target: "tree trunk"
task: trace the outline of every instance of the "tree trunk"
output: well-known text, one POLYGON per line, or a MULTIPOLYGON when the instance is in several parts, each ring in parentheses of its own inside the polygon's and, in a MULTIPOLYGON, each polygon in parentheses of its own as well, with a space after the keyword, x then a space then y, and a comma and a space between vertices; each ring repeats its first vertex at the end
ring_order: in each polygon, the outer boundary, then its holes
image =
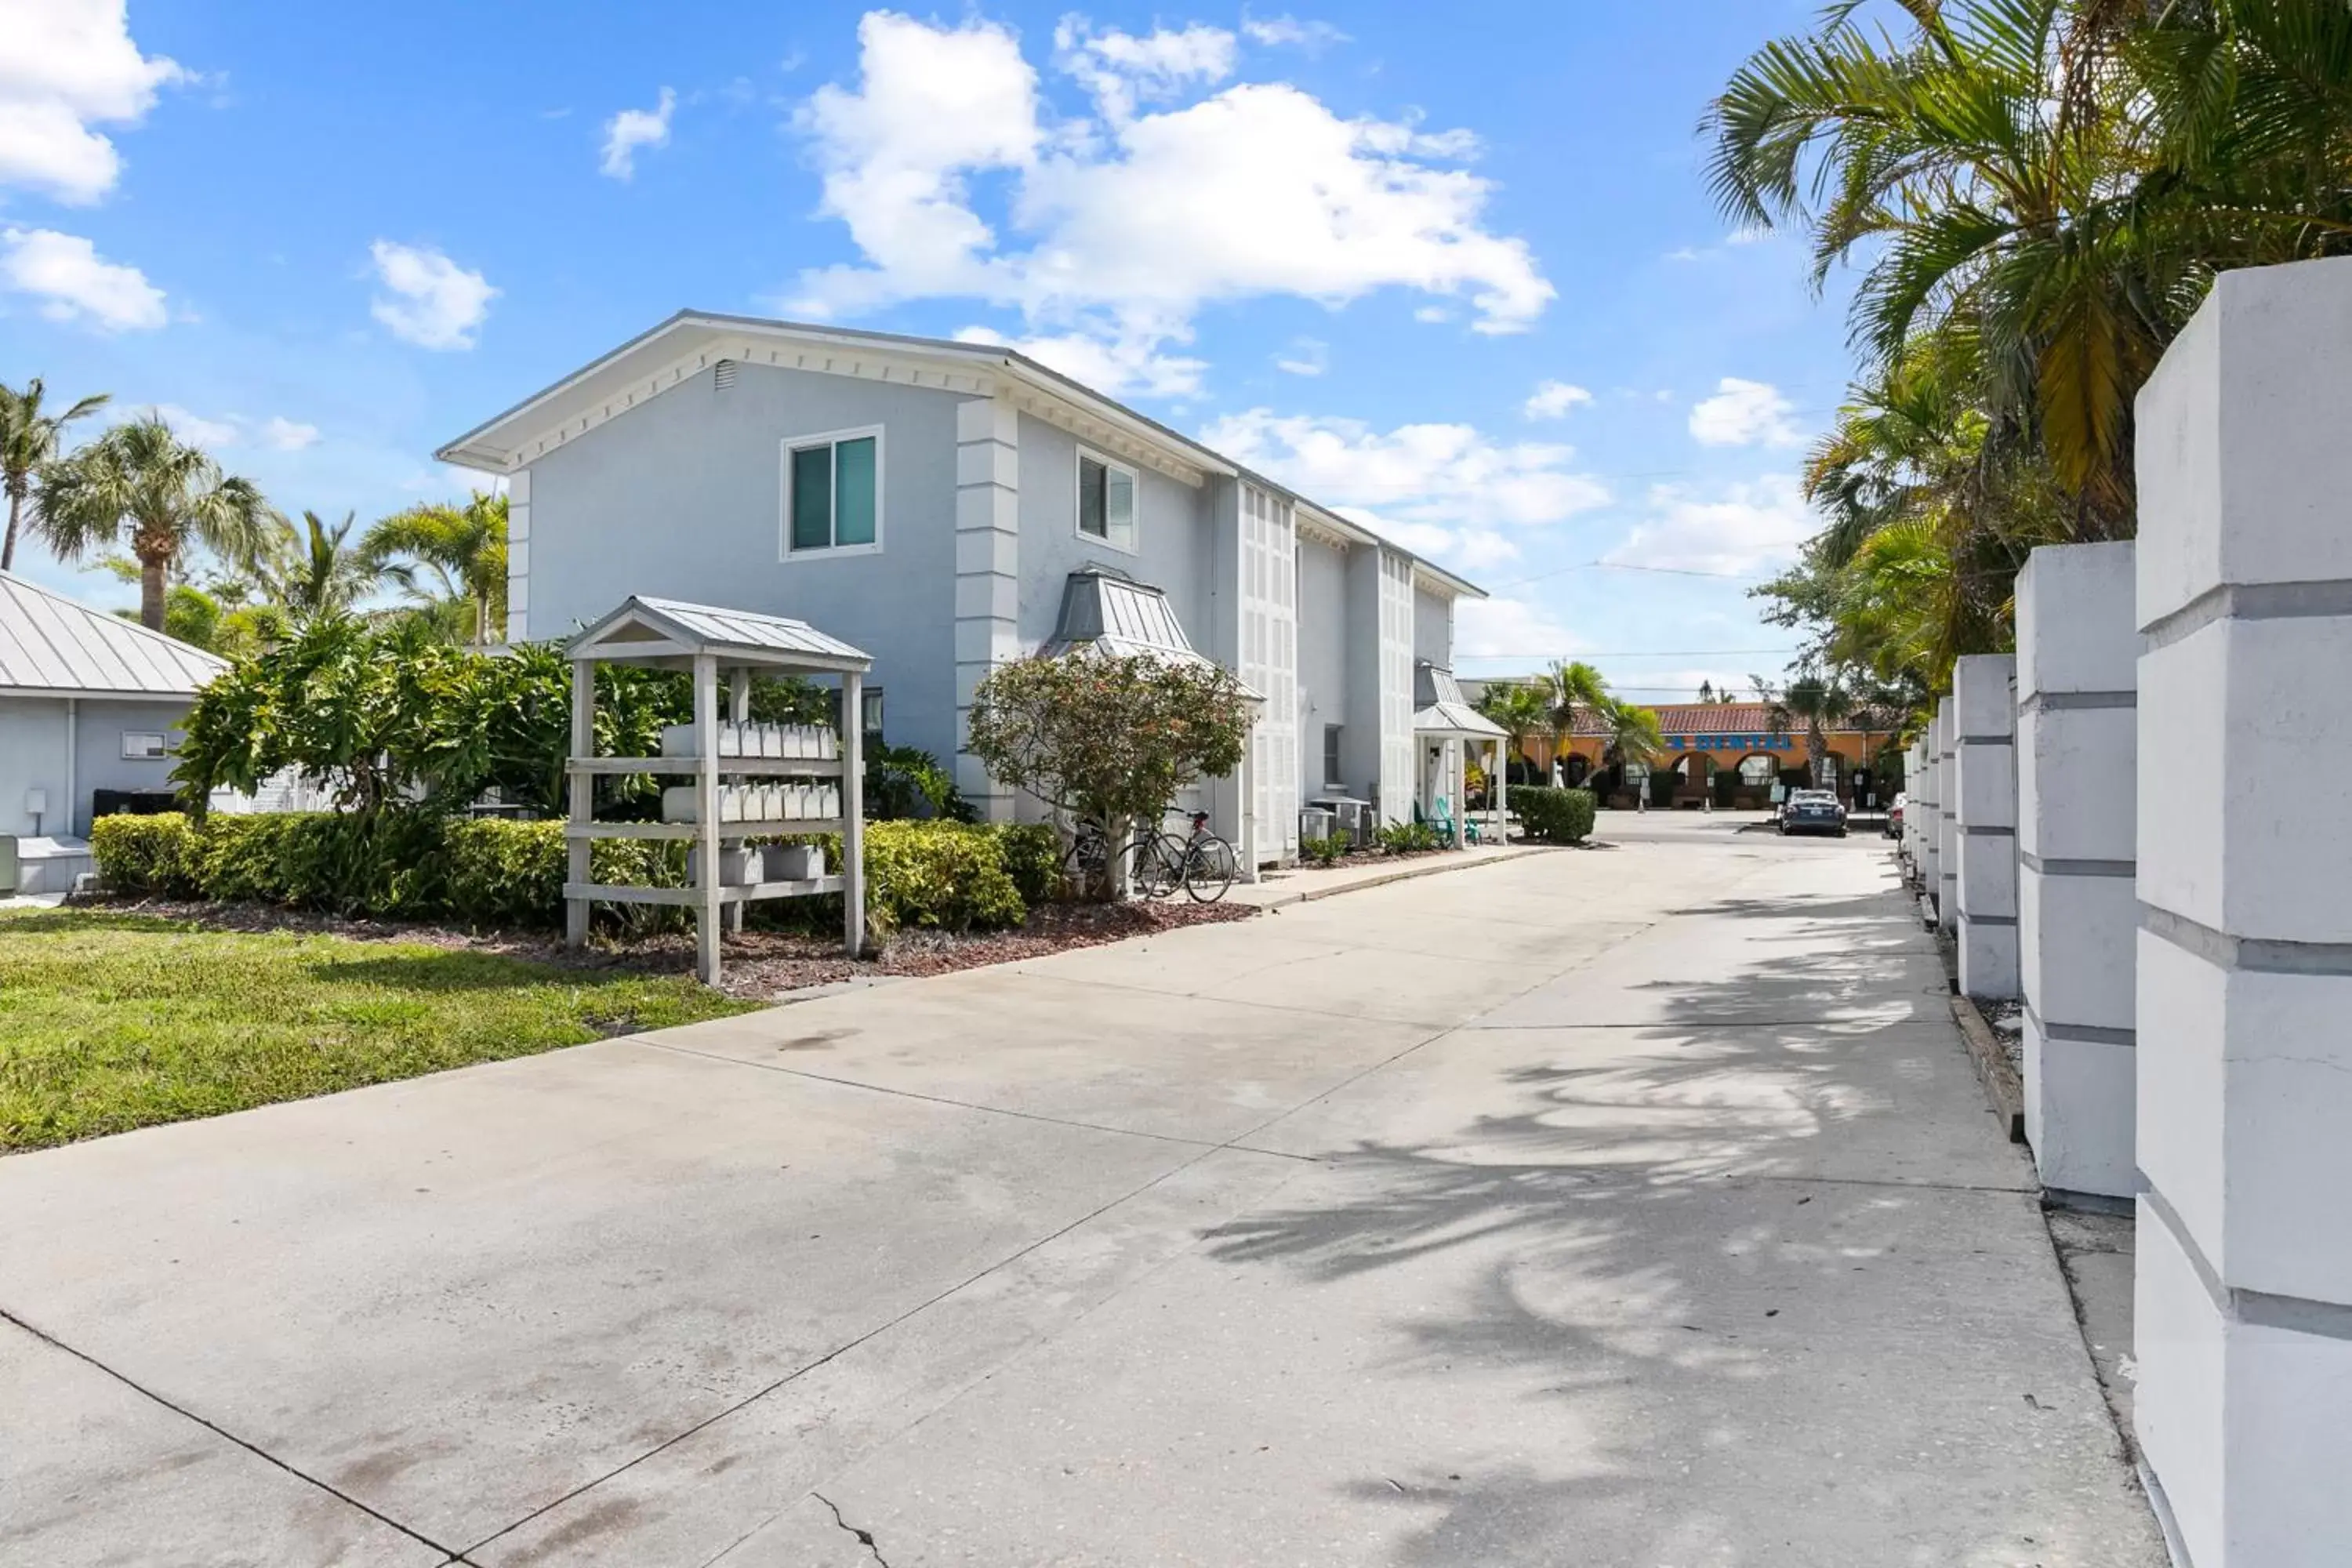
POLYGON ((0 571, 12 571, 19 529, 22 497, 12 490, 9 496, 8 516, 4 542, 0 542, 0 571))
POLYGON ((166 605, 165 573, 167 562, 164 557, 142 554, 140 558, 141 574, 141 620, 149 629, 160 632, 164 630, 166 605))

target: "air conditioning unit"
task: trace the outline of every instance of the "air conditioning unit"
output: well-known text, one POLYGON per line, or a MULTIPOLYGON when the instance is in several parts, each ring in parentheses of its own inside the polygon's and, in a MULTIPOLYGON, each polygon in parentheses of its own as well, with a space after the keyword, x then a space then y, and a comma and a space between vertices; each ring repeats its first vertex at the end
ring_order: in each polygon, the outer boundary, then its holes
POLYGON ((1348 800, 1333 802, 1331 808, 1337 816, 1339 827, 1357 847, 1369 847, 1372 842, 1376 819, 1371 803, 1348 800))
POLYGON ((1328 838, 1333 836, 1338 829, 1337 818, 1332 811, 1320 807, 1305 807, 1299 811, 1298 831, 1301 843, 1328 838))

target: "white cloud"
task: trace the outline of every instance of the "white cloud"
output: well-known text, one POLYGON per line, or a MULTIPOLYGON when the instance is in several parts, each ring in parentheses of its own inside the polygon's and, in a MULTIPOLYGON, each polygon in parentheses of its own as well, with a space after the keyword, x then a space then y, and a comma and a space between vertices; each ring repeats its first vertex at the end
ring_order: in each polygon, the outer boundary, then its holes
POLYGON ((1129 342, 1189 342, 1192 319, 1205 303, 1271 293, 1299 295, 1336 307, 1381 288, 1400 287, 1467 302, 1482 332, 1524 331, 1555 297, 1526 243, 1483 226, 1492 182, 1429 160, 1461 156, 1475 139, 1423 132, 1412 123, 1340 118, 1311 95, 1284 83, 1238 83, 1200 97, 1232 70, 1231 35, 1202 26, 1138 37, 1066 23, 1057 62, 1094 95, 1099 118, 1049 124, 1036 74, 1009 28, 977 19, 951 27, 876 11, 860 23, 861 74, 856 88, 821 87, 796 117, 823 176, 822 213, 845 222, 864 262, 806 271, 786 309, 817 316, 849 314, 914 298, 968 298, 1021 310, 1033 334, 1092 336, 1129 342), (971 180, 1008 174, 1003 226, 1020 240, 1009 245, 977 206, 971 180), (1190 99, 1146 112, 1140 104, 1190 99))
POLYGON ((1274 362, 1276 369, 1290 374, 1311 377, 1322 375, 1328 369, 1328 344, 1321 340, 1302 336, 1293 340, 1287 352, 1277 355, 1274 362))
POLYGON ((293 451, 306 448, 317 443, 321 434, 316 426, 289 420, 282 416, 272 416, 262 424, 257 433, 257 438, 264 447, 281 451, 293 451))
POLYGON ((1347 41, 1348 36, 1333 25, 1318 20, 1302 20, 1285 15, 1268 18, 1246 18, 1242 24, 1242 32, 1253 43, 1269 47, 1297 46, 1311 54, 1334 44, 1347 41))
POLYGON ((1261 408, 1219 419, 1202 434, 1205 443, 1328 505, 1370 509, 1398 522, 1463 528, 1536 527, 1557 522, 1609 501, 1609 493, 1598 480, 1571 469, 1574 447, 1549 443, 1496 444, 1467 425, 1420 424, 1379 433, 1358 420, 1281 415, 1261 408))
POLYGON ((1097 391, 1115 395, 1138 394, 1159 397, 1192 396, 1200 394, 1205 361, 1161 353, 1161 342, 1147 336, 1090 335, 1080 332, 1011 338, 987 326, 964 327, 953 334, 958 341, 1011 348, 1097 391))
POLYGON ((104 260, 89 239, 48 230, 11 227, 0 232, 0 290, 26 294, 40 300, 40 314, 53 321, 88 323, 106 331, 159 329, 168 321, 164 295, 135 267, 104 260))
POLYGON ((1555 380, 1547 380, 1540 383, 1523 405, 1523 416, 1529 419, 1555 419, 1564 417, 1573 407, 1592 403, 1594 395, 1585 388, 1555 380))
POLYGON ((114 422, 119 424, 151 417, 162 419, 183 442, 209 450, 237 445, 241 432, 236 420, 208 418, 173 404, 159 404, 142 407, 123 409, 114 422))
POLYGON ((130 36, 123 0, 0 0, 0 183, 41 190, 66 203, 94 203, 115 185, 121 163, 113 143, 92 126, 135 124, 148 111, 159 88, 184 79, 187 73, 168 58, 143 57, 130 36))
POLYGON ((1585 645, 1552 610, 1518 598, 1496 597, 1482 600, 1465 598, 1456 601, 1455 655, 1458 659, 1511 659, 1527 662, 1574 657, 1585 645))
POLYGON ((479 273, 462 268, 437 249, 410 247, 379 239, 370 247, 377 279, 389 294, 378 294, 370 305, 373 317, 398 338, 434 351, 473 347, 475 332, 486 316, 489 301, 500 293, 479 273))
POLYGON ((1732 484, 1707 497, 1677 486, 1660 486, 1650 492, 1648 519, 1637 526, 1624 542, 1603 557, 1604 563, 1728 576, 1748 575, 1794 562, 1803 542, 1820 529, 1820 520, 1804 502, 1796 479, 1787 475, 1768 475, 1750 482, 1732 484))
POLYGON ((1703 446, 1796 445, 1802 437, 1792 419, 1793 406, 1774 384, 1726 376, 1718 384, 1717 394, 1694 405, 1687 422, 1690 433, 1703 446))
POLYGON ((1214 84, 1233 74, 1237 47, 1234 33, 1196 23, 1178 32, 1160 28, 1141 38, 1115 29, 1097 35, 1084 17, 1073 16, 1063 18, 1055 33, 1055 65, 1087 89, 1106 118, 1116 122, 1130 119, 1139 101, 1172 99, 1193 81, 1214 84))
POLYGON ((635 155, 639 148, 660 148, 668 144, 671 134, 671 122, 677 100, 674 89, 664 86, 659 91, 656 108, 651 110, 629 109, 617 112, 606 122, 600 170, 604 175, 625 182, 633 178, 635 155))

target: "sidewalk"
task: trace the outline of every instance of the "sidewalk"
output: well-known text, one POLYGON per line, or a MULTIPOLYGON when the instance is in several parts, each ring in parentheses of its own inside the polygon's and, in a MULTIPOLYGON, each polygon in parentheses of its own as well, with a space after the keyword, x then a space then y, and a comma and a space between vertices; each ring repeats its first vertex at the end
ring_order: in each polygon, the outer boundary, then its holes
POLYGON ((1234 901, 1261 908, 1276 908, 1317 900, 1338 893, 1494 864, 1547 851, 1549 847, 1527 845, 1479 845, 1465 848, 1355 865, 1323 868, 1303 865, 1262 873, 1258 883, 1236 882, 1226 897, 1234 901))

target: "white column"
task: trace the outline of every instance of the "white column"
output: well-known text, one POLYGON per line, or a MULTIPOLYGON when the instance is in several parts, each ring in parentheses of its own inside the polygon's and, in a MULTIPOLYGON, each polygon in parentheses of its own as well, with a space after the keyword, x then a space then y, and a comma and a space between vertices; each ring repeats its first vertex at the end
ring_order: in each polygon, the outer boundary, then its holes
POLYGON ((1938 929, 1956 933, 1958 924, 1958 823, 1956 757, 1957 713, 1953 697, 1939 699, 1936 712, 1936 754, 1933 765, 1936 780, 1936 879, 1933 884, 1938 929))
POLYGON ((2017 580, 2020 926, 2026 1128, 2042 1182, 2057 1194, 2129 1199, 2135 1192, 2134 947, 2139 914, 2133 882, 2136 845, 2137 632, 2134 617, 2133 544, 2117 542, 2038 548, 2017 580))
POLYGON ((956 525, 955 641, 958 752, 955 766, 958 788, 987 821, 1011 821, 1013 815, 1013 795, 988 775, 978 758, 961 749, 974 690, 992 668, 1018 657, 1018 416, 1009 402, 982 397, 962 403, 958 409, 956 525))
POLYGON ((692 661, 693 716, 697 736, 697 879, 695 883, 697 919, 698 974, 705 984, 716 986, 720 975, 721 884, 719 851, 718 670, 714 655, 696 654, 692 661))
MULTIPOLYGON (((584 759, 594 754, 594 661, 576 659, 571 662, 572 699, 571 735, 568 757, 584 759)), ((570 824, 583 826, 593 820, 594 778, 586 773, 572 773, 567 779, 567 819, 570 824)), ((593 843, 584 837, 572 837, 566 843, 566 880, 573 884, 589 884, 593 874, 593 843)), ((575 949, 584 945, 589 933, 592 904, 583 898, 566 900, 566 944, 575 949)))
POLYGON ((2008 655, 1978 655, 1959 658, 1955 668, 1954 750, 1958 975, 1962 993, 1976 999, 2004 1000, 2019 995, 2014 697, 2015 658, 2008 655))
POLYGON ((863 675, 849 671, 842 676, 842 710, 844 718, 838 747, 843 767, 840 793, 843 814, 841 836, 845 952, 854 958, 863 953, 866 933, 866 882, 863 860, 863 734, 862 713, 863 675))
POLYGON ((2136 1314, 2137 1431, 2186 1558, 2198 1568, 2316 1568, 2352 1561, 2352 258, 2224 272, 2137 399, 2139 697, 2145 735, 2137 807, 2137 1045, 2139 1199, 2136 1314))

